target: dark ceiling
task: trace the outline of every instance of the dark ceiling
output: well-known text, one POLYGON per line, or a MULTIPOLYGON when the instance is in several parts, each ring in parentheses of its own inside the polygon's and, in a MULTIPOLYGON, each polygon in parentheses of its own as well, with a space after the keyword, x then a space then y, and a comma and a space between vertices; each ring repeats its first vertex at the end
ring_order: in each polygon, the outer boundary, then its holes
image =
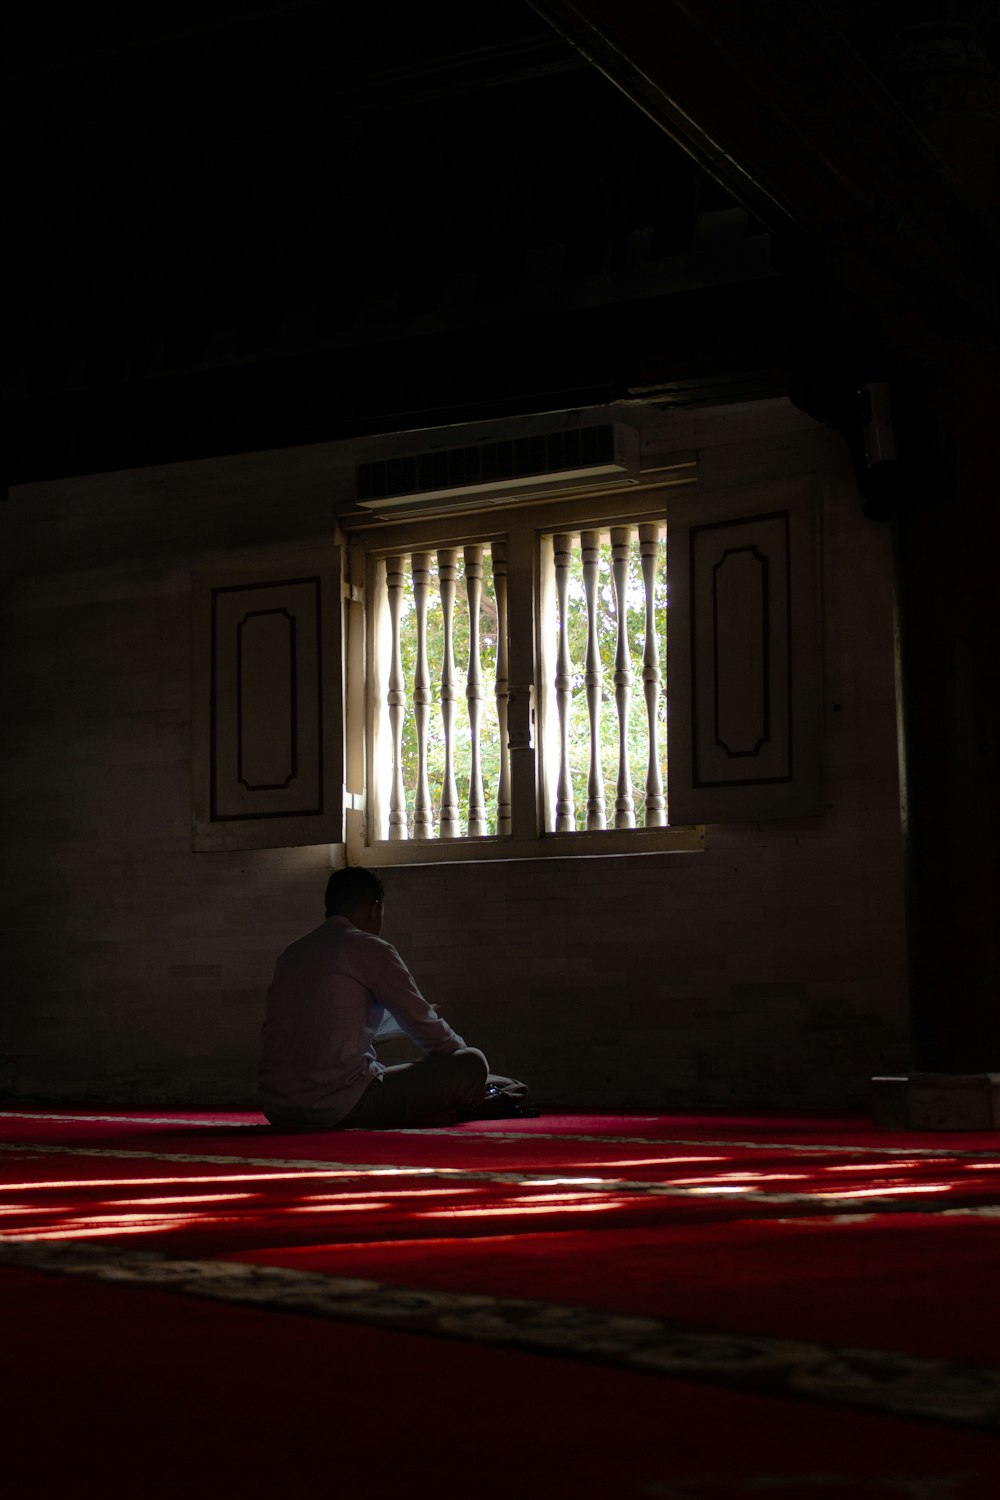
POLYGON ((192 6, 105 7, 99 25, 72 13, 5 86, 18 118, 21 278, 14 330, 28 349, 100 339, 109 345, 144 334, 252 323, 260 325, 292 305, 320 304, 330 327, 348 318, 366 294, 401 292, 404 315, 433 304, 455 272, 476 271, 496 294, 518 276, 526 249, 568 243, 581 271, 598 271, 632 229, 653 224, 685 249, 697 207, 728 201, 676 147, 524 4, 509 0, 470 5, 371 4, 346 19, 340 6, 304 1, 252 10, 236 5, 192 6))
MULTIPOLYGON (((14 125, 11 181, 16 267, 4 346, 11 478, 314 437, 512 409, 610 399, 648 384, 688 400, 708 389, 737 396, 772 386, 792 355, 801 309, 796 291, 768 272, 766 233, 700 168, 523 0, 371 1, 361 8, 310 0, 255 6, 230 0, 141 5, 96 2, 83 9, 37 7, 22 19, 6 55, 3 89, 14 125)), ((921 7, 898 0, 881 6, 839 5, 836 13, 873 66, 884 67, 895 31, 921 7)))

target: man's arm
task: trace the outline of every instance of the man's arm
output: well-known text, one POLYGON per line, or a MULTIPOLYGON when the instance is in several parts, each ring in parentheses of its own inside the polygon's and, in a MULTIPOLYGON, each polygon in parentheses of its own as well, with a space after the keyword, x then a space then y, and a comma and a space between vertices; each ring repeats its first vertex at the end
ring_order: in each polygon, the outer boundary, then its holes
POLYGON ((369 961, 369 986, 374 996, 412 1039, 426 1052, 452 1053, 466 1046, 465 1040, 446 1023, 421 993, 412 975, 393 946, 380 938, 369 937, 366 943, 366 957, 369 961))

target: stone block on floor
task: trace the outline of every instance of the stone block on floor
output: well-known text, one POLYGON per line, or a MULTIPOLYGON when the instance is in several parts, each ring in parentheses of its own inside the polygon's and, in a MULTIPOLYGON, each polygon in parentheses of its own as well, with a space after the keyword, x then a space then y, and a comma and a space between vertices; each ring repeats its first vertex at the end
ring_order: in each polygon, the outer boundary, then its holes
POLYGON ((1000 1129, 1000 1073, 955 1074, 935 1073, 912 1073, 905 1075, 874 1077, 872 1083, 873 1123, 884 1128, 930 1131, 939 1130, 971 1130, 1000 1129))

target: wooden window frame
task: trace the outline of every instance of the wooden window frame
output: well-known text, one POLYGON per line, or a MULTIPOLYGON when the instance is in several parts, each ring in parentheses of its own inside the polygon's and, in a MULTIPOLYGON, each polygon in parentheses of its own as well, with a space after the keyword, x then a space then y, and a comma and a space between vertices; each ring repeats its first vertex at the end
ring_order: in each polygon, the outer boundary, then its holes
POLYGON ((672 474, 649 476, 646 482, 626 490, 604 491, 428 517, 347 526, 349 582, 346 714, 347 769, 346 824, 349 863, 378 866, 550 858, 570 858, 699 851, 704 847, 704 826, 694 825, 556 833, 544 829, 540 675, 542 657, 539 610, 541 540, 556 533, 651 521, 665 523, 669 493, 694 482, 691 466, 683 463, 672 474), (368 820, 375 775, 372 751, 373 673, 367 669, 375 654, 375 611, 365 606, 373 597, 377 561, 391 556, 497 541, 507 541, 510 678, 509 731, 511 750, 512 834, 425 840, 371 840, 368 820))

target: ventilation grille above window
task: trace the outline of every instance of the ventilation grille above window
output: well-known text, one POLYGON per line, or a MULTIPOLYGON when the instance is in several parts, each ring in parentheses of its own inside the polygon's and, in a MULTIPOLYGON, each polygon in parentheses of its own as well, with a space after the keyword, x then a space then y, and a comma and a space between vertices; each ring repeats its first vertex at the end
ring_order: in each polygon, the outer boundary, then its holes
POLYGON ((470 507, 493 503, 505 493, 538 494, 557 489, 578 489, 587 485, 636 483, 638 479, 638 433, 621 423, 608 423, 485 442, 459 448, 428 451, 367 462, 357 465, 357 498, 359 506, 378 511, 447 505, 470 507))

